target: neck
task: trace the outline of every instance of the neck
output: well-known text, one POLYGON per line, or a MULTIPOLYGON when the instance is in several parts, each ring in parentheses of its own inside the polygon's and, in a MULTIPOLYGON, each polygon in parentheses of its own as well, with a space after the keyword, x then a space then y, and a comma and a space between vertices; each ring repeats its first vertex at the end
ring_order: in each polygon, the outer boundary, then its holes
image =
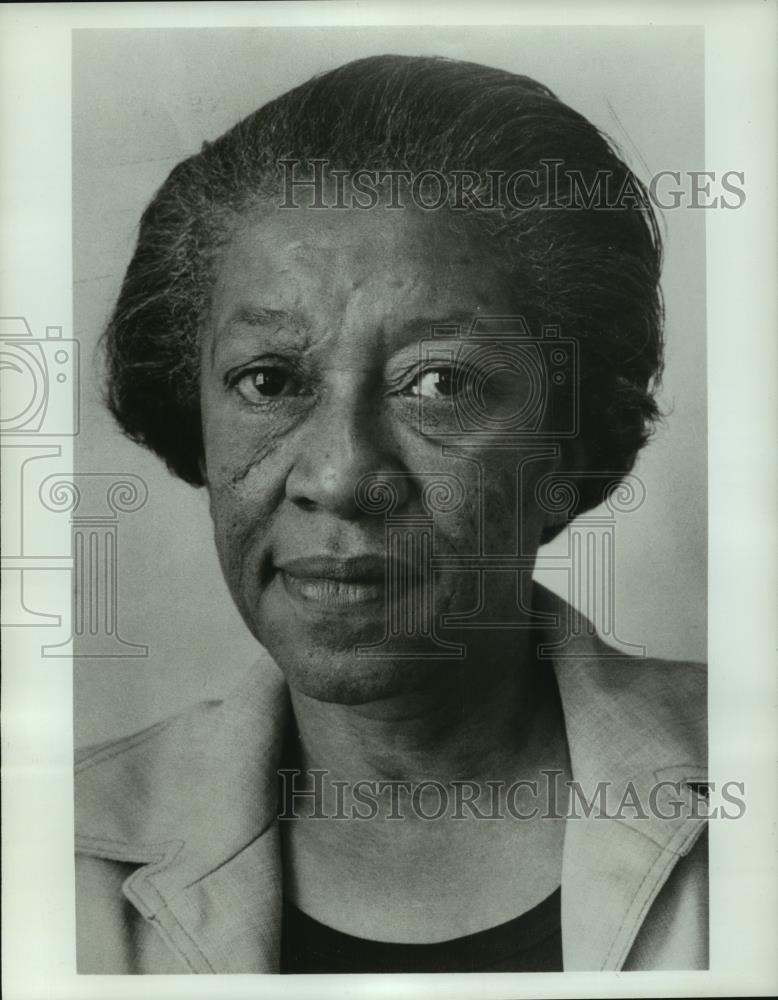
POLYGON ((457 937, 500 923, 537 904, 560 884, 564 825, 538 819, 544 806, 544 769, 568 773, 567 750, 555 679, 549 661, 537 661, 529 638, 509 648, 441 668, 439 680, 422 691, 357 705, 329 704, 291 690, 300 743, 297 767, 318 773, 285 786, 283 837, 285 891, 295 905, 321 922, 351 934, 383 940, 423 942, 457 937), (499 817, 511 818, 519 811, 528 818, 520 822, 495 822, 499 817), (522 784, 537 784, 541 799, 530 789, 515 790, 522 784))

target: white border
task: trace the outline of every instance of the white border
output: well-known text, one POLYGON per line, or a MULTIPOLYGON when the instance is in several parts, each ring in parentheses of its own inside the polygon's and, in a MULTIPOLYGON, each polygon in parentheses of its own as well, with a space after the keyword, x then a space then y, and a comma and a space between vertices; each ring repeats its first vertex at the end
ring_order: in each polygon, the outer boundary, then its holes
MULTIPOLYGON (((706 973, 552 974, 540 975, 341 977, 78 977, 74 976, 71 749, 71 674, 67 660, 41 660, 35 630, 17 629, 5 637, 3 684, 3 862, 4 992, 8 1000, 106 997, 434 996, 551 997, 772 995, 778 988, 774 942, 778 939, 776 892, 776 734, 775 607, 776 474, 771 447, 776 420, 776 252, 777 95, 775 3, 743 0, 738 3, 576 3, 518 4, 427 3, 110 4, 6 5, 0 14, 0 125, 3 137, 0 185, 3 242, 0 315, 25 315, 38 330, 60 315, 67 329, 72 313, 70 282, 70 29, 76 27, 429 24, 704 24, 706 31, 706 169, 744 169, 748 201, 740 211, 708 213, 708 357, 709 371, 711 774, 746 781, 748 811, 741 821, 713 823, 711 853, 711 971, 706 973)), ((14 485, 5 481, 6 508, 14 502, 14 485)))

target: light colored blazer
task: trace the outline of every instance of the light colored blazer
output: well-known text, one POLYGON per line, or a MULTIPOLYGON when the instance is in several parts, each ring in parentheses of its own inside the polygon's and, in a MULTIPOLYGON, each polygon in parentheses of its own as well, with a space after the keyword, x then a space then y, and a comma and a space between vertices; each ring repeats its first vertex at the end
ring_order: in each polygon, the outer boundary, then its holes
MULTIPOLYGON (((77 926, 78 971, 82 973, 268 973, 278 972, 282 889, 276 775, 289 709, 286 685, 276 665, 264 660, 235 693, 225 699, 205 702, 139 733, 79 753, 76 782, 77 926)), ((564 970, 707 969, 707 863, 705 823, 694 786, 706 782, 706 675, 701 665, 620 656, 598 638, 589 622, 540 587, 541 608, 570 639, 553 657, 565 719, 573 776, 585 792, 602 780, 609 783, 605 813, 566 820, 562 882, 562 940, 564 970), (613 816, 626 792, 637 794, 646 814, 613 816), (661 782, 680 782, 681 800, 671 786, 657 786, 661 782)))

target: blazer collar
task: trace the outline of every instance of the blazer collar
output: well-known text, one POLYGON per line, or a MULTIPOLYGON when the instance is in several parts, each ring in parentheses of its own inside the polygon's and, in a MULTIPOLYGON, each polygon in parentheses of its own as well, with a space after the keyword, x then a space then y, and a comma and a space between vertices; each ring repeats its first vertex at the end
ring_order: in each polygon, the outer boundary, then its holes
MULTIPOLYGON (((81 852, 140 864, 124 884, 125 895, 145 917, 155 922, 194 972, 277 972, 281 902, 281 860, 275 783, 289 714, 288 694, 282 674, 269 658, 261 660, 230 698, 205 704, 137 734, 87 754, 78 766, 76 806, 77 849, 81 852)), ((549 650, 558 682, 567 733, 573 776, 587 800, 596 800, 591 814, 566 821, 562 887, 562 929, 565 969, 619 969, 624 962, 646 912, 680 855, 687 853, 704 824, 694 794, 686 782, 705 782, 704 702, 690 722, 687 671, 674 664, 621 657, 599 640, 591 624, 563 601, 539 586, 535 604, 549 625, 549 650), (668 786, 655 793, 661 780, 679 782, 680 796, 668 786), (667 819, 646 807, 654 800, 667 819), (637 799, 645 814, 628 806, 637 799)))

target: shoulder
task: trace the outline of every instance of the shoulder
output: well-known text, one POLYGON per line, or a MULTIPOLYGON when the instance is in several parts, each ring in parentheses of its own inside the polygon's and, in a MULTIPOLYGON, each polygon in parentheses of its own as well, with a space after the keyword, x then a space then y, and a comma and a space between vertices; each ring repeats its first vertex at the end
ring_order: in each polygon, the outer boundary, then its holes
POLYGON ((603 696, 642 716, 650 716, 656 726, 662 725, 672 729, 681 728, 698 732, 702 739, 706 734, 707 710, 707 664, 687 660, 615 655, 608 645, 600 640, 601 645, 611 654, 598 659, 593 679, 603 696))
POLYGON ((592 682, 602 691, 603 696, 622 697, 650 704, 660 710, 666 710, 684 715, 696 715, 699 708, 705 706, 707 695, 707 667, 705 663, 687 660, 620 654, 599 637, 594 645, 597 655, 584 662, 583 671, 588 668, 592 682))
POLYGON ((597 638, 591 645, 593 655, 579 657, 557 664, 556 672, 568 715, 579 734, 584 734, 588 745, 598 745, 600 751, 636 765, 641 758, 651 762, 656 774, 664 767, 682 767, 691 775, 703 776, 707 768, 707 670, 704 664, 691 661, 621 655, 597 638))
POLYGON ((204 732, 211 727, 213 717, 223 704, 215 700, 199 703, 176 715, 162 720, 137 732, 77 749, 75 755, 75 814, 77 843, 89 838, 118 842, 146 839, 139 828, 140 815, 138 811, 151 803, 152 788, 163 789, 179 782, 192 767, 193 758, 204 732))
POLYGON ((654 774, 666 768, 681 768, 691 776, 705 773, 707 759, 707 666, 693 661, 630 654, 607 643, 587 618, 562 599, 542 588, 537 589, 539 608, 552 615, 557 625, 548 633, 549 641, 542 654, 552 660, 562 702, 569 742, 580 760, 611 764, 611 770, 626 773, 629 767, 639 770, 650 765, 654 774))
POLYGON ((78 749, 75 762, 75 815, 77 844, 82 851, 97 854, 96 844, 114 844, 111 857, 135 861, 136 845, 171 842, 192 835, 193 823, 201 817, 203 800, 221 803, 254 785, 253 800, 266 781, 267 762, 272 758, 282 738, 286 713, 286 691, 276 666, 257 664, 239 687, 224 698, 206 700, 135 733, 78 749))
POLYGON ((152 759, 168 752, 189 735, 193 735, 209 724, 211 717, 224 707, 224 699, 210 699, 195 703, 181 711, 134 732, 76 748, 74 758, 77 780, 82 776, 87 776, 94 769, 114 761, 122 768, 130 768, 147 763, 152 759))

